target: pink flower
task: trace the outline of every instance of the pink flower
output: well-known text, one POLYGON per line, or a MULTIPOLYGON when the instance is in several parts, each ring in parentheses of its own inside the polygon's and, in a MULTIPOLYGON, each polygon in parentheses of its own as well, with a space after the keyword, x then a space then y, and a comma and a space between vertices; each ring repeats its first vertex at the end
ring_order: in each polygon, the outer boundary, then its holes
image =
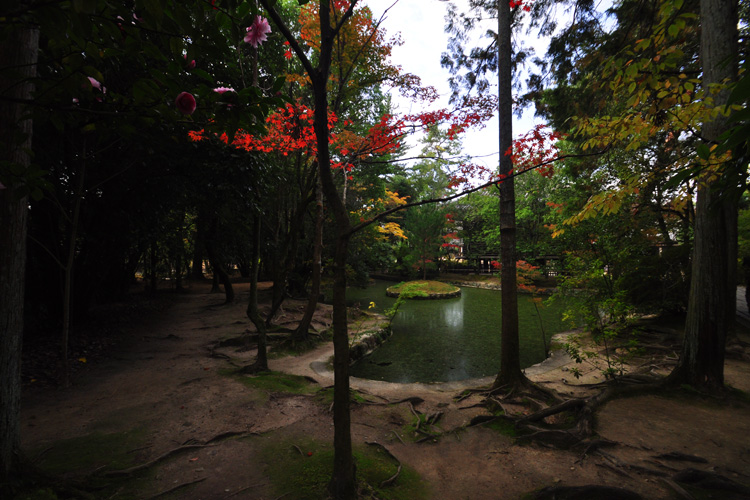
POLYGON ((94 78, 89 76, 90 77, 87 77, 92 87, 97 89, 103 92, 104 93, 106 93, 106 88, 101 85, 101 83, 94 78))
POLYGON ((226 92, 234 92, 236 91, 232 88, 228 87, 216 87, 218 88, 214 88, 213 91, 218 93, 222 94, 226 92))
POLYGON ((271 29, 267 19, 257 15, 251 26, 247 28, 247 33, 243 40, 255 48, 256 48, 263 42, 267 40, 267 34, 271 32, 271 29))
POLYGON ((183 114, 187 115, 191 115, 195 111, 196 107, 196 101, 193 95, 187 92, 181 92, 175 100, 175 105, 179 111, 183 114))
MULTIPOLYGON (((190 70, 194 69, 196 66, 196 62, 194 59, 187 63, 187 69, 190 70)), ((185 61, 187 61, 187 54, 184 54, 183 58, 184 56, 185 61)))

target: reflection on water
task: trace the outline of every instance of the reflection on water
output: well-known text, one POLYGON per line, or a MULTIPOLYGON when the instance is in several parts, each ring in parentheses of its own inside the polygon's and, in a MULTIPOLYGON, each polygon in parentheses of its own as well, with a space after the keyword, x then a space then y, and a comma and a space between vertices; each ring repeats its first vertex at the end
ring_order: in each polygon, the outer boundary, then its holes
POLYGON ((443 321, 448 328, 452 330, 461 329, 463 328, 463 323, 464 311, 460 301, 454 301, 445 305, 442 309, 443 317, 443 321))
MULTIPOLYGON (((351 375, 357 377, 405 383, 412 382, 453 381, 494 375, 499 371, 500 348, 500 291, 463 288, 459 298, 434 300, 412 300, 404 302, 393 323, 393 336, 371 354, 353 365, 351 375)), ((521 295, 519 299, 519 322, 522 368, 544 360, 544 347, 539 319, 529 296, 521 295)), ((377 282, 366 289, 350 288, 347 293, 350 304, 362 304, 365 309, 372 300, 380 312, 393 305, 394 300, 385 296, 385 289, 394 283, 377 282)), ((557 304, 540 308, 546 338, 567 328, 561 318, 562 307, 557 304)))

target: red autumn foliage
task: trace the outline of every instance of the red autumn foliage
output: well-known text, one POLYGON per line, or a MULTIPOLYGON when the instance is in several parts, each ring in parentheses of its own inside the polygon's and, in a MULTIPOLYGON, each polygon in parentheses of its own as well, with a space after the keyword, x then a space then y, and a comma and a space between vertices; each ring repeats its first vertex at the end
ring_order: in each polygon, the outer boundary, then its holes
POLYGON ((553 164, 551 163, 559 154, 556 144, 562 137, 561 133, 551 130, 547 125, 537 125, 536 127, 523 136, 513 142, 512 146, 504 153, 507 155, 512 155, 513 164, 516 171, 524 171, 535 168, 539 174, 545 177, 549 177, 554 173, 553 164))
POLYGON ((509 4, 512 10, 513 9, 519 7, 523 9, 524 11, 529 12, 531 9, 530 5, 522 0, 509 0, 509 4))

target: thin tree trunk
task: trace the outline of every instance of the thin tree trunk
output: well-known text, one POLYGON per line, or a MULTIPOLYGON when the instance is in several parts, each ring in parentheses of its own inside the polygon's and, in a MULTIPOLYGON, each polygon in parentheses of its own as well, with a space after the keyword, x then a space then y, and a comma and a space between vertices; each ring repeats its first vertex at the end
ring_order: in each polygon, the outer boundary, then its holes
POLYGON ((499 372, 494 383, 494 387, 520 383, 524 378, 520 366, 519 336, 517 295, 516 254, 515 194, 513 177, 502 178, 511 173, 513 167, 511 155, 506 154, 512 146, 512 112, 511 27, 510 6, 508 0, 498 0, 498 26, 499 132, 500 159, 499 172, 501 177, 499 210, 500 214, 501 249, 501 362, 499 372))
POLYGON ((63 387, 70 387, 70 370, 68 357, 72 302, 73 279, 74 275, 73 270, 74 266, 77 240, 80 218, 80 212, 85 184, 86 164, 86 150, 84 138, 83 157, 83 162, 78 175, 78 180, 74 196, 74 204, 67 253, 67 258, 64 269, 63 314, 63 318, 60 351, 60 382, 63 387))
MULTIPOLYGON (((0 381, 0 479, 0 491, 10 487, 10 480, 18 479, 21 461, 20 436, 21 355, 23 329, 28 201, 23 180, 7 178, 2 170, 0 193, 0 381)), ((0 150, 0 160, 20 166, 25 170, 31 162, 32 121, 21 103, 31 98, 33 87, 29 80, 35 76, 38 51, 39 31, 31 26, 20 26, 7 33, 8 37, 0 45, 0 68, 15 68, 15 75, 8 79, 9 71, 0 72, 0 90, 3 94, 0 100, 0 135, 6 143, 0 150), (13 142, 16 137, 22 138, 17 142, 13 142)))
POLYGON ((323 195, 319 177, 316 186, 316 196, 315 225, 313 237, 312 279, 310 292, 304 315, 293 335, 294 340, 301 342, 307 340, 310 326, 312 319, 317 308, 318 300, 320 294, 321 274, 322 266, 321 262, 322 258, 323 235, 323 195))
POLYGON ((350 229, 349 216, 344 203, 336 188, 330 163, 328 116, 327 87, 334 37, 331 27, 330 4, 327 0, 321 0, 319 9, 321 40, 320 66, 311 76, 314 95, 314 127, 318 152, 318 165, 323 193, 336 221, 336 246, 334 254, 333 315, 334 373, 334 464, 332 476, 328 490, 336 500, 346 500, 356 498, 356 468, 352 451, 350 404, 349 357, 349 342, 346 297, 346 263, 350 229))
POLYGON ((308 195, 300 198, 297 208, 293 212, 282 249, 279 261, 274 264, 281 267, 276 275, 274 282, 271 309, 266 320, 266 326, 271 327, 273 318, 287 296, 287 292, 288 278, 294 267, 299 241, 299 236, 304 219, 308 204, 312 200, 308 195))
POLYGON ((215 243, 218 233, 217 221, 213 220, 210 231, 205 243, 206 250, 214 273, 214 284, 217 276, 224 287, 225 295, 225 304, 230 304, 234 302, 235 296, 233 287, 227 271, 217 249, 215 243))
POLYGON ((203 255, 202 251, 204 247, 202 239, 196 229, 194 240, 194 245, 191 268, 190 278, 194 280, 204 280, 205 278, 203 272, 203 255))
POLYGON ((194 223, 195 229, 193 236, 193 249, 190 275, 191 279, 201 281, 205 279, 203 271, 205 244, 205 220, 199 211, 194 223))
POLYGON ((258 281, 261 237, 260 233, 261 225, 261 219, 259 214, 253 218, 253 238, 251 254, 251 275, 249 299, 246 315, 256 327, 258 341, 257 352, 257 357, 255 363, 243 369, 244 372, 256 373, 262 371, 268 371, 267 348, 267 334, 265 322, 259 313, 257 295, 258 297, 258 281))
POLYGON ((151 243, 149 257, 149 277, 150 281, 149 290, 154 293, 158 288, 157 277, 157 261, 158 257, 157 246, 157 241, 153 240, 151 243))
MULTIPOLYGON (((700 179, 697 194, 691 285, 682 354, 679 363, 670 376, 670 382, 686 383, 712 391, 722 390, 724 383, 724 365, 726 337, 734 320, 735 292, 729 277, 736 265, 736 203, 715 189, 717 183, 736 176, 731 167, 723 166, 724 179, 716 182, 708 172, 700 179)), ((701 46, 700 51, 704 87, 736 78, 738 45, 736 0, 701 0, 701 46)), ((720 115, 712 121, 704 124, 702 128, 703 138, 710 143, 716 142, 726 128, 726 118, 720 115)), ((728 90, 714 96, 714 106, 722 106, 728 98, 728 90)))
MULTIPOLYGON (((319 0, 318 5, 320 33, 320 50, 316 68, 304 56, 300 56, 312 83, 314 98, 314 127, 316 138, 318 166, 323 192, 336 222, 336 247, 334 257, 333 316, 334 341, 334 464, 332 477, 328 487, 330 494, 337 500, 355 499, 357 495, 356 480, 356 469, 352 452, 351 425, 349 399, 349 346, 346 299, 346 265, 348 245, 351 229, 346 208, 336 188, 330 163, 327 84, 330 73, 335 31, 332 25, 330 0, 319 0)), ((262 5, 269 11, 274 21, 290 42, 295 39, 268 0, 261 0, 262 5)), ((351 16, 357 0, 353 0, 344 14, 334 21, 340 27, 351 16)))
POLYGON ((185 212, 181 210, 180 219, 180 223, 178 233, 177 244, 175 245, 176 251, 174 266, 175 268, 175 288, 178 292, 183 290, 183 276, 184 256, 185 250, 183 240, 185 233, 185 212))
POLYGON ((224 267, 223 263, 220 261, 217 253, 211 244, 207 244, 209 258, 214 274, 214 287, 218 281, 224 286, 225 298, 225 304, 230 304, 234 302, 235 296, 232 284, 228 274, 224 267))

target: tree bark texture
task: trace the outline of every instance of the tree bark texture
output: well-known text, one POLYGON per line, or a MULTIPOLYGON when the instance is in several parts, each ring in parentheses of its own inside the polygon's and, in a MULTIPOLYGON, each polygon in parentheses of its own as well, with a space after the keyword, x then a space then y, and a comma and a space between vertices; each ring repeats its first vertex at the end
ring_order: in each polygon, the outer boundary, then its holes
POLYGON ((35 27, 25 26, 9 32, 10 36, 0 44, 0 86, 0 138, 5 143, 0 150, 0 161, 13 164, 21 168, 21 178, 11 179, 6 170, 1 173, 4 186, 0 187, 0 382, 0 474, 0 484, 5 484, 16 476, 20 465, 20 405, 21 383, 21 355, 23 328, 28 201, 22 173, 31 163, 32 121, 25 113, 27 111, 21 102, 32 98, 33 85, 29 80, 35 76, 38 52, 39 32, 35 27))
MULTIPOLYGON (((506 177, 499 186, 500 195, 501 269, 501 310, 502 314, 501 327, 501 361, 500 370, 494 383, 494 387, 521 382, 523 376, 520 367, 520 357, 518 323, 516 256, 515 194, 513 177, 506 177)), ((512 122, 511 15, 509 2, 505 0, 498 0, 498 72, 499 94, 499 146, 500 150, 499 173, 502 178, 512 173, 513 165, 511 156, 506 154, 512 146, 512 122)))
MULTIPOLYGON (((726 337, 734 321, 735 293, 734 276, 730 276, 737 264, 729 259, 736 259, 736 202, 723 195, 715 188, 719 182, 709 172, 700 177, 697 193, 691 285, 683 348, 680 360, 671 377, 673 381, 713 390, 722 389, 724 381, 724 358, 726 337)), ((703 72, 703 84, 706 89, 710 84, 723 82, 727 79, 736 79, 738 46, 737 19, 737 0, 701 0, 701 43, 700 54, 703 72)), ((702 125, 703 139, 714 144, 726 128, 726 118, 720 115, 715 119, 702 125)), ((727 102, 728 92, 722 91, 714 97, 714 106, 720 106, 727 102)), ((723 166, 722 177, 737 175, 730 166, 723 166)))

